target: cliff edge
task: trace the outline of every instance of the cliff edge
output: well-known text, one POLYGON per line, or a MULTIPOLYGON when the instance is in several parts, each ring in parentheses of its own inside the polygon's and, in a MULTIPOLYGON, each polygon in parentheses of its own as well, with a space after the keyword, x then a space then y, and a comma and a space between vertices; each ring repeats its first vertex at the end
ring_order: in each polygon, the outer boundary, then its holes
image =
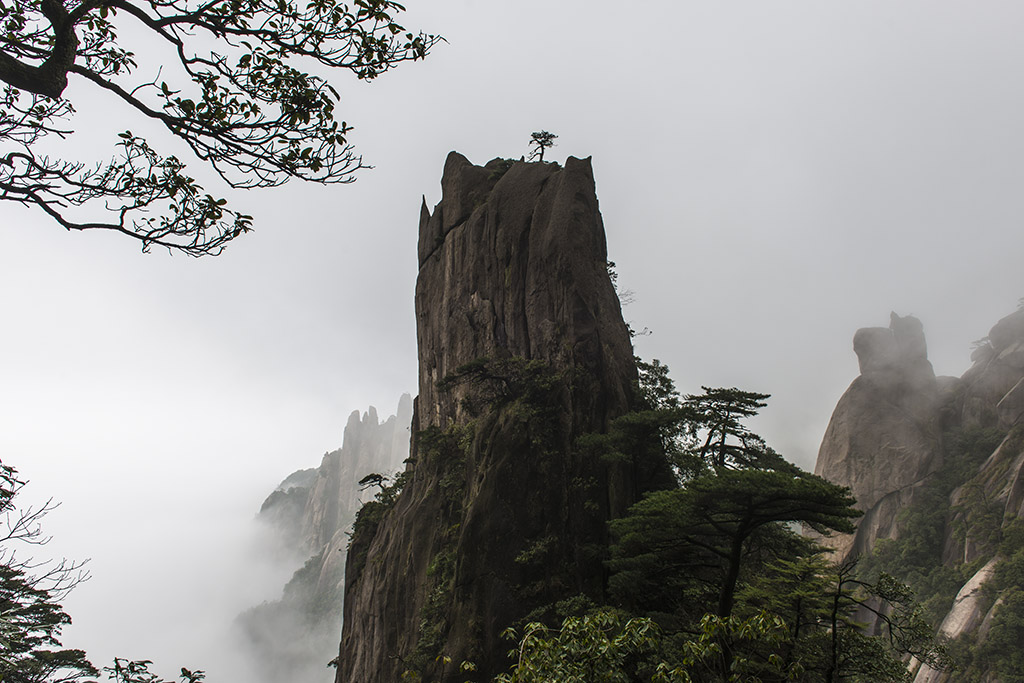
POLYGON ((655 463, 600 461, 575 451, 576 436, 606 430, 609 421, 630 409, 636 377, 631 341, 608 273, 605 238, 590 161, 571 158, 564 165, 495 160, 480 168, 453 151, 444 164, 441 201, 431 213, 424 204, 420 219, 416 295, 419 389, 413 422, 413 455, 397 490, 361 510, 349 550, 343 631, 338 664, 337 682, 391 683, 405 674, 431 681, 489 680, 508 665, 502 630, 567 598, 601 599, 606 576, 599 557, 607 538, 607 520, 623 512, 664 471, 655 463), (477 665, 473 675, 457 671, 465 659, 477 665))
POLYGON ((1024 312, 1024 308, 998 321, 972 354, 973 365, 959 378, 935 378, 928 363, 920 322, 893 314, 891 327, 859 329, 853 340, 862 372, 838 402, 819 451, 816 473, 839 484, 850 486, 865 514, 854 534, 824 540, 836 551, 836 560, 862 558, 866 572, 884 571, 911 585, 923 614, 947 642, 960 670, 938 671, 911 661, 915 683, 949 683, 953 681, 1001 681, 1024 664, 1018 645, 1024 638, 1024 597, 1019 577, 1024 575, 1024 312))

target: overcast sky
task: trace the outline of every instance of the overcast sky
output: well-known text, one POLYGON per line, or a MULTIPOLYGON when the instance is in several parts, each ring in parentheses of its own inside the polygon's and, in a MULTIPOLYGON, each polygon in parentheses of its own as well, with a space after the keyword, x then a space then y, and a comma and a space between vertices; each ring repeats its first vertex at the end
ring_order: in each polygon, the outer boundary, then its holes
MULTIPOLYGON (((213 636, 238 609, 272 596, 284 577, 254 557, 249 521, 271 488, 293 469, 317 465, 323 452, 339 447, 347 414, 372 404, 386 417, 402 392, 415 392, 416 357, 413 304, 420 197, 435 205, 444 157, 453 148, 477 163, 525 154, 530 133, 544 128, 560 135, 548 158, 592 157, 611 258, 618 264, 620 286, 636 294, 624 313, 634 328, 653 331, 635 341, 639 355, 668 362, 682 392, 699 391, 700 385, 731 386, 774 394, 758 427, 774 447, 810 469, 831 410, 858 370, 851 339, 857 327, 887 325, 890 309, 922 319, 936 372, 959 376, 969 365, 970 345, 1024 297, 1024 5, 1018 2, 886 1, 609 2, 590 0, 408 0, 407 25, 446 36, 427 61, 405 66, 369 85, 338 76, 341 117, 355 126, 352 139, 373 169, 347 187, 292 186, 242 196, 240 208, 256 216, 256 230, 213 259, 139 253, 137 243, 109 234, 69 234, 31 212, 0 204, 0 457, 32 480, 29 495, 64 501, 49 521, 53 553, 92 558, 93 578, 67 602, 75 621, 65 644, 87 647, 101 663, 116 655, 155 659, 166 676, 182 665, 218 671, 213 636)), ((122 120, 90 94, 74 102, 85 122, 122 120)), ((77 149, 114 142, 89 129, 67 143, 77 149)))

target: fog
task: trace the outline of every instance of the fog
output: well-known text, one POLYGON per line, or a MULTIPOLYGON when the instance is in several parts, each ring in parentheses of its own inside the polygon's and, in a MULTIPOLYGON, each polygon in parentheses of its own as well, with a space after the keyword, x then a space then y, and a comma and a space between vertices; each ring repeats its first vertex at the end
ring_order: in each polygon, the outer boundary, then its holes
MULTIPOLYGON (((592 157, 609 247, 622 287, 636 294, 623 313, 635 328, 653 331, 636 339, 637 354, 667 362, 681 391, 725 385, 774 394, 756 427, 777 450, 810 469, 834 403, 858 372, 851 339, 857 327, 887 325, 890 310, 922 319, 936 373, 959 375, 969 366, 970 346, 1023 297, 1024 209, 1024 7, 1015 2, 655 2, 640 3, 438 0, 410 3, 406 24, 447 37, 425 62, 405 65, 372 84, 338 77, 341 117, 356 127, 351 139, 373 168, 351 186, 319 187, 296 184, 231 199, 256 219, 255 229, 217 258, 195 260, 163 253, 140 254, 136 243, 112 235, 67 233, 37 214, 0 203, 0 457, 32 481, 24 495, 63 502, 47 521, 53 555, 89 559, 93 578, 70 597, 64 645, 86 648, 100 666, 116 656, 153 659, 158 673, 171 678, 181 666, 209 670, 211 682, 247 680, 246 661, 228 647, 231 621, 242 609, 277 597, 292 568, 271 560, 252 520, 265 496, 292 470, 317 465, 322 453, 340 446, 347 414, 372 404, 385 411, 417 381, 413 299, 416 232, 421 198, 437 203, 443 158, 454 148, 478 163, 526 154, 530 132, 545 129, 560 135, 548 158, 592 157)), ((84 151, 122 124, 97 102, 75 102, 85 127, 65 144, 84 151)))

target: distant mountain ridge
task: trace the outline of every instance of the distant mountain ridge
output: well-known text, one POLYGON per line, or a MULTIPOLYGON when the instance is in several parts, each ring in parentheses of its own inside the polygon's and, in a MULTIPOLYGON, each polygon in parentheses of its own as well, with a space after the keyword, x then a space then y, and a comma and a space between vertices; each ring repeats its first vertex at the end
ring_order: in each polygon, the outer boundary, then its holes
POLYGON ((409 453, 409 432, 412 415, 412 399, 407 393, 401 397, 395 414, 381 422, 374 406, 362 414, 354 410, 346 424, 341 448, 324 454, 319 467, 296 471, 283 480, 262 504, 257 520, 271 527, 285 551, 308 559, 284 588, 282 599, 253 608, 240 616, 239 623, 264 675, 263 683, 302 683, 328 680, 327 663, 335 657, 341 628, 345 557, 352 523, 360 506, 373 497, 374 490, 359 485, 360 480, 373 472, 388 478, 403 468, 409 453))

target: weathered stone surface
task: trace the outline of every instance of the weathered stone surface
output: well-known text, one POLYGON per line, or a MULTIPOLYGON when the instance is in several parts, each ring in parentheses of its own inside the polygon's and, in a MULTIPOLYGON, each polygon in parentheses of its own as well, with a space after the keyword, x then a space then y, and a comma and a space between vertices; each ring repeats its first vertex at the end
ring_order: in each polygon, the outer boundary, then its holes
POLYGON ((863 328, 854 335, 854 344, 862 374, 853 382, 836 407, 820 447, 815 473, 830 480, 850 487, 857 500, 857 507, 865 512, 854 535, 834 536, 828 543, 840 557, 867 552, 877 538, 896 536, 896 512, 911 502, 915 492, 941 464, 940 437, 940 386, 928 361, 922 325, 917 319, 909 316, 902 318, 892 313, 890 328, 863 328))
MULTIPOLYGON (((950 638, 973 631, 978 642, 984 639, 1003 600, 999 598, 987 613, 982 611, 981 589, 999 563, 998 548, 1000 530, 1024 515, 1024 309, 1000 320, 970 357, 974 365, 960 378, 929 378, 919 326, 894 317, 890 330, 875 328, 858 331, 855 344, 863 371, 838 404, 820 450, 816 472, 838 483, 851 486, 866 514, 854 535, 831 540, 841 555, 867 553, 880 538, 898 538, 900 531, 896 522, 900 510, 912 502, 915 489, 924 485, 943 457, 959 456, 953 448, 945 455, 940 437, 941 429, 964 435, 983 430, 1005 432, 1003 440, 967 480, 950 494, 942 557, 943 564, 953 568, 984 560, 985 565, 964 585, 942 623, 941 632, 950 638), (896 342, 901 333, 906 343, 896 342)), ((939 672, 922 665, 915 673, 914 683, 953 683, 957 673, 939 672)), ((995 680, 991 673, 984 680, 995 680)))
POLYGON ((505 668, 507 646, 499 632, 539 605, 580 593, 601 597, 604 570, 588 548, 605 540, 607 518, 623 511, 665 470, 635 462, 612 465, 574 453, 572 443, 578 434, 606 429, 609 421, 630 407, 631 387, 636 378, 631 344, 607 270, 605 238, 589 160, 568 159, 564 168, 546 163, 492 163, 481 169, 454 152, 445 162, 442 199, 433 212, 421 211, 416 309, 419 352, 419 393, 414 421, 417 429, 473 425, 457 483, 441 461, 428 459, 415 440, 408 481, 394 506, 371 533, 355 535, 351 547, 337 682, 392 683, 409 667, 418 667, 427 681, 462 681, 455 670, 462 659, 475 661, 481 681, 505 668), (441 391, 437 383, 464 365, 482 358, 540 360, 558 376, 551 394, 557 403, 553 423, 541 435, 540 418, 528 416, 531 407, 516 403, 479 410, 469 408, 470 385, 441 391), (529 550, 546 553, 541 573, 522 559, 529 550), (432 655, 444 653, 451 665, 432 655))
MULTIPOLYGON (((988 427, 999 425, 1008 427, 1007 420, 1011 419, 1012 408, 1002 411, 997 407, 1003 399, 1024 377, 1024 310, 1020 310, 1000 320, 990 331, 986 341, 972 355, 973 365, 963 376, 965 387, 961 405, 962 421, 965 427, 981 426, 988 427)), ((1011 399, 1012 405, 1016 405, 1016 399, 1011 399)))
POLYGON ((1011 389, 1006 393, 996 406, 997 414, 999 425, 1007 429, 1021 422, 1024 417, 1024 377, 1011 389))
MULTIPOLYGON (((994 557, 969 579, 957 594, 952 607, 940 626, 939 633, 950 640, 977 629, 987 615, 984 606, 985 599, 982 590, 983 585, 992 576, 999 559, 994 557)), ((954 672, 939 671, 925 664, 917 670, 913 683, 946 683, 953 680, 954 672)))

